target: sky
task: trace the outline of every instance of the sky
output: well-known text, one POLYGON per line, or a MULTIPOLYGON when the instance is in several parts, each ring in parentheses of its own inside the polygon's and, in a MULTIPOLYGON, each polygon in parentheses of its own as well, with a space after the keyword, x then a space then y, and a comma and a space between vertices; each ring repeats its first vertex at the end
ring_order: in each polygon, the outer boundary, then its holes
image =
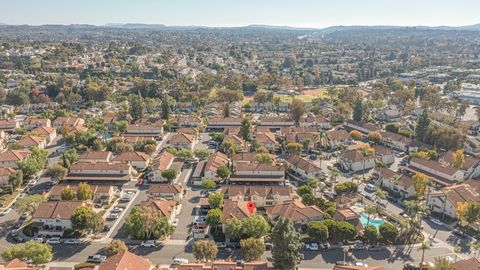
POLYGON ((91 24, 100 25, 108 23, 144 23, 149 24, 219 26, 243 26, 253 24, 318 28, 336 25, 362 25, 437 26, 441 25, 456 26, 468 25, 480 23, 480 0, 0 0, 0 23, 11 24, 28 24, 32 25, 49 24, 91 24))

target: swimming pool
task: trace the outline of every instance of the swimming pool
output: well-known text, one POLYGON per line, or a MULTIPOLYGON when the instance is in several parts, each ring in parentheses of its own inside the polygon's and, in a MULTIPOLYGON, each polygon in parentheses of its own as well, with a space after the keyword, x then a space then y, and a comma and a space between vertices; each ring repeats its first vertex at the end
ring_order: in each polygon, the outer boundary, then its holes
POLYGON ((365 228, 366 225, 367 227, 367 222, 369 226, 370 225, 376 226, 375 227, 378 229, 380 225, 384 224, 385 222, 383 220, 379 220, 371 218, 370 217, 370 221, 368 221, 368 216, 362 213, 362 214, 359 215, 359 219, 360 221, 365 228))

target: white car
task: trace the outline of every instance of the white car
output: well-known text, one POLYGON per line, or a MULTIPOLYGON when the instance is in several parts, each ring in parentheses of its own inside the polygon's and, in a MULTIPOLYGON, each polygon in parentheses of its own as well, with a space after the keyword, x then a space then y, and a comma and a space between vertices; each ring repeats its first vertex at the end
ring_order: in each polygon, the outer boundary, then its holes
POLYGON ((125 208, 119 207, 114 207, 111 212, 114 213, 121 213, 124 209, 125 208))
POLYGON ((172 221, 172 224, 171 224, 173 227, 177 227, 179 222, 179 220, 180 219, 176 218, 172 221))
POLYGON ((366 184, 365 186, 365 190, 369 192, 373 192, 377 189, 376 188, 374 185, 370 184, 366 184))
POLYGON ((32 240, 36 242, 43 243, 44 241, 45 240, 41 237, 36 237, 32 239, 32 240))
POLYGON ((141 247, 155 247, 157 243, 155 240, 145 240, 147 241, 142 241, 141 243, 141 247))
POLYGON ((116 213, 112 213, 110 214, 105 218, 108 220, 116 220, 119 216, 120 215, 116 213))
POLYGON ((80 240, 78 239, 67 239, 63 242, 66 244, 70 244, 73 245, 80 244, 80 240))
POLYGON ((189 261, 187 259, 183 258, 174 258, 173 263, 172 261, 172 265, 174 265, 187 264, 189 261))
POLYGON ((444 222, 442 222, 439 220, 435 218, 431 218, 430 221, 435 224, 441 226, 445 225, 442 223, 444 222))
POLYGON ((61 243, 61 239, 58 237, 53 237, 49 239, 45 242, 48 244, 59 244, 61 243))
POLYGON ((319 250, 319 248, 318 243, 309 243, 305 244, 305 249, 308 250, 315 251, 319 250))
POLYGON ((363 262, 357 262, 356 261, 355 266, 365 267, 363 268, 368 268, 368 264, 367 264, 363 262))

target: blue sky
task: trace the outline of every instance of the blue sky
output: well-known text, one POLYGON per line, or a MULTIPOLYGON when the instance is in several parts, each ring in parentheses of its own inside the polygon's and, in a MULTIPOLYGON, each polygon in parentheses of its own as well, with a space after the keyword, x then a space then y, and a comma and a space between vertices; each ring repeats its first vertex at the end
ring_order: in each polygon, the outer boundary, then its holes
POLYGON ((426 25, 430 26, 443 25, 459 26, 480 23, 480 0, 0 0, 0 23, 17 24, 95 24, 99 25, 107 23, 154 23, 170 25, 238 26, 257 24, 282 25, 302 27, 323 27, 335 25, 426 25))

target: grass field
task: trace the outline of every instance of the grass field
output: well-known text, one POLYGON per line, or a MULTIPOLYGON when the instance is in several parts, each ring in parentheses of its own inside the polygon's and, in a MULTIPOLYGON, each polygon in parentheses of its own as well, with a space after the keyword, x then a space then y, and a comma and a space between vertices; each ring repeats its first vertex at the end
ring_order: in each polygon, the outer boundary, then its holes
POLYGON ((290 96, 292 95, 275 95, 280 98, 282 102, 291 102, 293 98, 299 99, 303 101, 304 102, 312 102, 314 99, 319 98, 324 98, 328 97, 327 93, 327 89, 323 88, 321 88, 317 89, 303 90, 300 95, 290 96))

